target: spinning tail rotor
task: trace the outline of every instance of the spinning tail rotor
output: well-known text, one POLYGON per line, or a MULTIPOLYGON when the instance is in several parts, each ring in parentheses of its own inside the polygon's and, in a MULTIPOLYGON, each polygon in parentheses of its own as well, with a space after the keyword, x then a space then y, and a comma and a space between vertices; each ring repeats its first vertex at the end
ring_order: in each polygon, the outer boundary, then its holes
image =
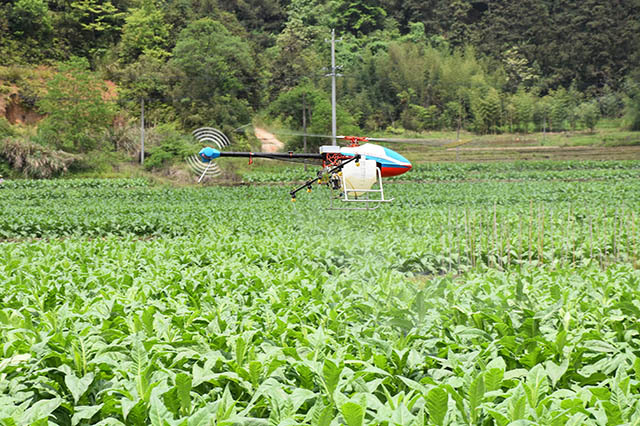
MULTIPOLYGON (((220 168, 212 159, 219 157, 219 151, 211 148, 205 148, 200 153, 187 157, 186 161, 193 172, 199 176, 198 182, 201 182, 204 177, 214 177, 221 174, 220 168), (206 149, 207 152, 203 154, 206 149)), ((217 129, 209 127, 203 127, 193 131, 193 135, 198 141, 204 145, 213 145, 220 149, 229 146, 230 142, 224 133, 217 129)))

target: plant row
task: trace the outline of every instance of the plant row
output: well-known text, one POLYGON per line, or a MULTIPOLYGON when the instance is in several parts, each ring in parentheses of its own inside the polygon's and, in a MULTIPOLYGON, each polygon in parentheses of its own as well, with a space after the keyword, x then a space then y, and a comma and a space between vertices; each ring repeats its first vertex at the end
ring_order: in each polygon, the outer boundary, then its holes
POLYGON ((26 179, 6 180, 1 184, 0 189, 22 189, 29 188, 49 190, 56 189, 62 189, 64 190, 82 188, 98 188, 102 189, 111 188, 124 188, 145 187, 149 185, 148 179, 140 178, 118 178, 110 179, 88 178, 75 178, 73 179, 26 179))
POLYGON ((640 415, 640 359, 638 355, 638 272, 627 267, 551 269, 540 267, 469 273, 459 277, 410 278, 385 260, 397 248, 367 233, 367 227, 352 221, 353 238, 332 239, 323 231, 285 235, 277 224, 264 233, 236 232, 221 228, 202 235, 144 241, 112 238, 89 241, 83 238, 3 245, 0 304, 0 419, 6 424, 82 424, 269 425, 402 425, 493 424, 595 425, 628 423, 640 415))
MULTIPOLYGON (((640 178, 640 170, 636 164, 630 164, 626 167, 598 168, 587 168, 545 169, 528 168, 520 169, 500 163, 500 166, 490 167, 456 167, 436 168, 425 165, 417 165, 409 173, 387 179, 391 181, 410 181, 414 182, 429 181, 494 180, 519 180, 534 181, 557 180, 603 180, 636 179, 640 178)), ((251 183, 298 182, 304 182, 314 175, 302 168, 286 168, 278 171, 251 171, 243 176, 244 181, 251 183)))

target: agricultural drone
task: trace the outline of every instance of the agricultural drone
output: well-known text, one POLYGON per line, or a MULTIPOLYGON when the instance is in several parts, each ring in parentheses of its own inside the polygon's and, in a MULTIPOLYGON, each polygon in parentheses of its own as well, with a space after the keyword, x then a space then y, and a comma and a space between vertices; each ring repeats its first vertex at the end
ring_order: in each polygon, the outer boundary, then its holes
POLYGON ((370 209, 379 207, 380 203, 386 203, 394 200, 385 198, 383 189, 382 178, 400 175, 410 170, 412 166, 408 160, 393 150, 369 142, 372 141, 401 141, 399 140, 350 136, 338 136, 337 138, 349 142, 348 146, 343 147, 331 145, 320 146, 319 153, 270 152, 226 152, 221 150, 230 145, 229 139, 221 131, 206 126, 193 132, 196 139, 204 144, 216 145, 216 149, 208 145, 201 149, 198 154, 188 157, 187 161, 193 170, 200 175, 199 182, 206 176, 216 176, 221 172, 213 160, 222 157, 241 157, 248 158, 251 165, 255 157, 288 161, 317 163, 322 167, 316 176, 290 192, 291 200, 295 201, 298 192, 305 189, 310 193, 314 184, 325 185, 332 190, 331 204, 330 208, 338 208, 333 206, 334 199, 349 203, 359 203, 352 206, 360 205, 365 207, 347 207, 351 209, 370 209))

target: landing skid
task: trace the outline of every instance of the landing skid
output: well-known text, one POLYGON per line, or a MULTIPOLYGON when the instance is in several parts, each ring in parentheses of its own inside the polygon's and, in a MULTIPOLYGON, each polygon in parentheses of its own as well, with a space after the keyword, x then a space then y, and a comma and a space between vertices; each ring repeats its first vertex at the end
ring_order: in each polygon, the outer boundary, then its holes
POLYGON ((331 210, 374 210, 380 207, 381 203, 391 203, 395 198, 385 199, 380 169, 376 167, 377 182, 378 188, 376 189, 359 189, 355 188, 349 189, 347 186, 345 175, 341 176, 341 188, 339 189, 340 193, 336 195, 332 194, 337 190, 333 190, 330 199, 330 206, 326 209, 331 210), (343 202, 352 203, 359 203, 363 207, 358 207, 355 205, 348 207, 340 207, 334 206, 334 200, 339 200, 342 204, 343 202), (377 198, 371 198, 372 196, 377 198))

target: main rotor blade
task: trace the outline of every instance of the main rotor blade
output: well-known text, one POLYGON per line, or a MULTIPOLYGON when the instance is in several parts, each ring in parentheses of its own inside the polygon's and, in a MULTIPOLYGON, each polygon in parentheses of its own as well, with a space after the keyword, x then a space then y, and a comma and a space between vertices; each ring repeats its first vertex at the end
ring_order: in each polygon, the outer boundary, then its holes
MULTIPOLYGON (((395 138, 373 137, 366 137, 367 141, 378 142, 404 143, 431 146, 442 146, 455 141, 451 139, 441 139, 419 138, 395 138)), ((314 134, 292 131, 275 131, 272 133, 278 134, 296 136, 303 136, 323 138, 331 139, 332 135, 318 134, 314 134)), ((348 136, 338 135, 335 139, 344 139, 348 136)))
MULTIPOLYGON (((331 135, 319 134, 312 134, 294 131, 283 130, 281 131, 271 131, 272 133, 277 134, 292 136, 305 136, 309 137, 328 138, 332 138, 332 136, 331 135)), ((337 139, 344 139, 344 136, 336 136, 337 139)))
MULTIPOLYGON (((422 138, 397 138, 389 137, 391 138, 379 137, 366 137, 366 141, 377 142, 381 142, 400 143, 421 145, 426 146, 441 147, 458 141, 454 139, 422 138)), ((270 130, 272 133, 277 134, 291 136, 302 136, 331 139, 332 135, 307 133, 288 130, 270 130)), ((335 139, 345 139, 348 137, 344 135, 338 135, 335 139)))
POLYGON ((455 141, 454 140, 448 139, 439 139, 417 138, 377 138, 373 137, 371 138, 366 138, 370 141, 379 142, 403 143, 412 144, 416 144, 430 146, 443 146, 455 141))

